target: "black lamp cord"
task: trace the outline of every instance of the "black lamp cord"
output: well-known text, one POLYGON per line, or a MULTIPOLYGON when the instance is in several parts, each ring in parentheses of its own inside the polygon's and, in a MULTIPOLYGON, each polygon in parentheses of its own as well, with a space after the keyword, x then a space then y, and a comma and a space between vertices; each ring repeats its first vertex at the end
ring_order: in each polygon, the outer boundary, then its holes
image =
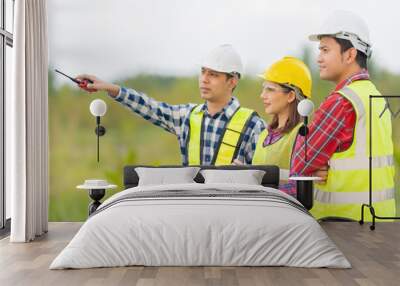
POLYGON ((308 117, 307 115, 304 119, 305 133, 305 144, 304 142, 305 146, 305 165, 307 162, 307 141, 308 129, 307 124, 308 126, 308 117))
POLYGON ((96 130, 97 140, 97 162, 99 162, 99 138, 100 122, 100 116, 96 116, 96 122, 97 126, 96 130))

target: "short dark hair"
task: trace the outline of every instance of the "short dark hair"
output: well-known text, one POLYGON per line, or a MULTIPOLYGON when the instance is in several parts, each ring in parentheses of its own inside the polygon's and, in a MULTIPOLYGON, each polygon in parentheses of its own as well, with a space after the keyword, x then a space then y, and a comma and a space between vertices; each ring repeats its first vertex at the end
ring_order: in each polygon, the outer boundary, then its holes
MULTIPOLYGON (((239 77, 237 78, 240 79, 240 74, 235 72, 233 73, 225 73, 226 75, 226 79, 227 81, 235 76, 239 77)), ((236 89, 237 85, 232 89, 232 92, 236 89)))
MULTIPOLYGON (((334 38, 337 43, 339 44, 341 49, 341 53, 343 53, 354 46, 353 45, 349 40, 337 38, 334 38)), ((367 56, 362 52, 358 50, 357 51, 356 61, 359 66, 364 69, 367 69, 367 56)))

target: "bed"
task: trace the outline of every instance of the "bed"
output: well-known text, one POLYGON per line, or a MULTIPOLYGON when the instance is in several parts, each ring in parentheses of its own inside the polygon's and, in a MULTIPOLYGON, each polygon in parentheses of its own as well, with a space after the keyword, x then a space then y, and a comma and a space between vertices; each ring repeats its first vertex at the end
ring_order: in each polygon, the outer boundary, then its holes
MULTIPOLYGON (((165 172, 175 166, 164 166, 156 168, 146 168, 149 166, 125 166, 124 171, 124 180, 125 190, 110 197, 91 215, 71 241, 52 262, 49 269, 89 268, 96 267, 112 267, 136 265, 153 266, 272 266, 350 268, 349 262, 307 210, 296 199, 276 189, 279 183, 279 169, 275 166, 199 166, 200 172, 196 173, 192 182, 142 185, 138 182, 145 182, 144 176, 139 179, 138 171, 154 169, 159 172, 165 172), (240 183, 234 181, 247 172, 262 172, 259 185, 244 181, 240 183), (218 182, 221 173, 209 170, 222 170, 230 175, 233 182, 218 182), (217 182, 210 180, 217 178, 217 182)), ((154 176, 151 180, 157 181, 158 176, 154 176)))

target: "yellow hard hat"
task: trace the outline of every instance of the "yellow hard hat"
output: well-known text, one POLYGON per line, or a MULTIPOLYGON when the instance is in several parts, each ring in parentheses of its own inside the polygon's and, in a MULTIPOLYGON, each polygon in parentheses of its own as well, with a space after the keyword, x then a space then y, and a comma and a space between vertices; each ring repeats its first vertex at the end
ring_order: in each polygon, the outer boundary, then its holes
POLYGON ((292 57, 284 57, 284 58, 276 62, 269 67, 265 71, 260 77, 267 81, 275 82, 281 84, 285 84, 296 87, 302 92, 305 97, 311 98, 311 94, 312 80, 310 71, 306 65, 300 60, 296 58, 292 57))

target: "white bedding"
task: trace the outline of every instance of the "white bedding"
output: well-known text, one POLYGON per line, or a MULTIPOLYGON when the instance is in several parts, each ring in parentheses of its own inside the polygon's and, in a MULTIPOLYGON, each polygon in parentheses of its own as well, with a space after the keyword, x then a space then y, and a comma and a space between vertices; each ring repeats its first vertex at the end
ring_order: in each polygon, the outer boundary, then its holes
POLYGON ((330 239, 314 218, 299 208, 284 202, 299 203, 291 197, 275 189, 252 185, 224 184, 192 184, 135 187, 116 194, 104 202, 99 208, 98 212, 87 220, 72 240, 50 265, 50 269, 103 267, 135 265, 156 266, 192 266, 196 265, 233 266, 281 266, 351 268, 350 264, 342 253, 330 239), (161 198, 140 198, 121 200, 121 198, 156 191, 164 192, 171 190, 178 190, 202 193, 232 191, 262 191, 273 199, 253 197, 202 197, 180 196, 161 198))

